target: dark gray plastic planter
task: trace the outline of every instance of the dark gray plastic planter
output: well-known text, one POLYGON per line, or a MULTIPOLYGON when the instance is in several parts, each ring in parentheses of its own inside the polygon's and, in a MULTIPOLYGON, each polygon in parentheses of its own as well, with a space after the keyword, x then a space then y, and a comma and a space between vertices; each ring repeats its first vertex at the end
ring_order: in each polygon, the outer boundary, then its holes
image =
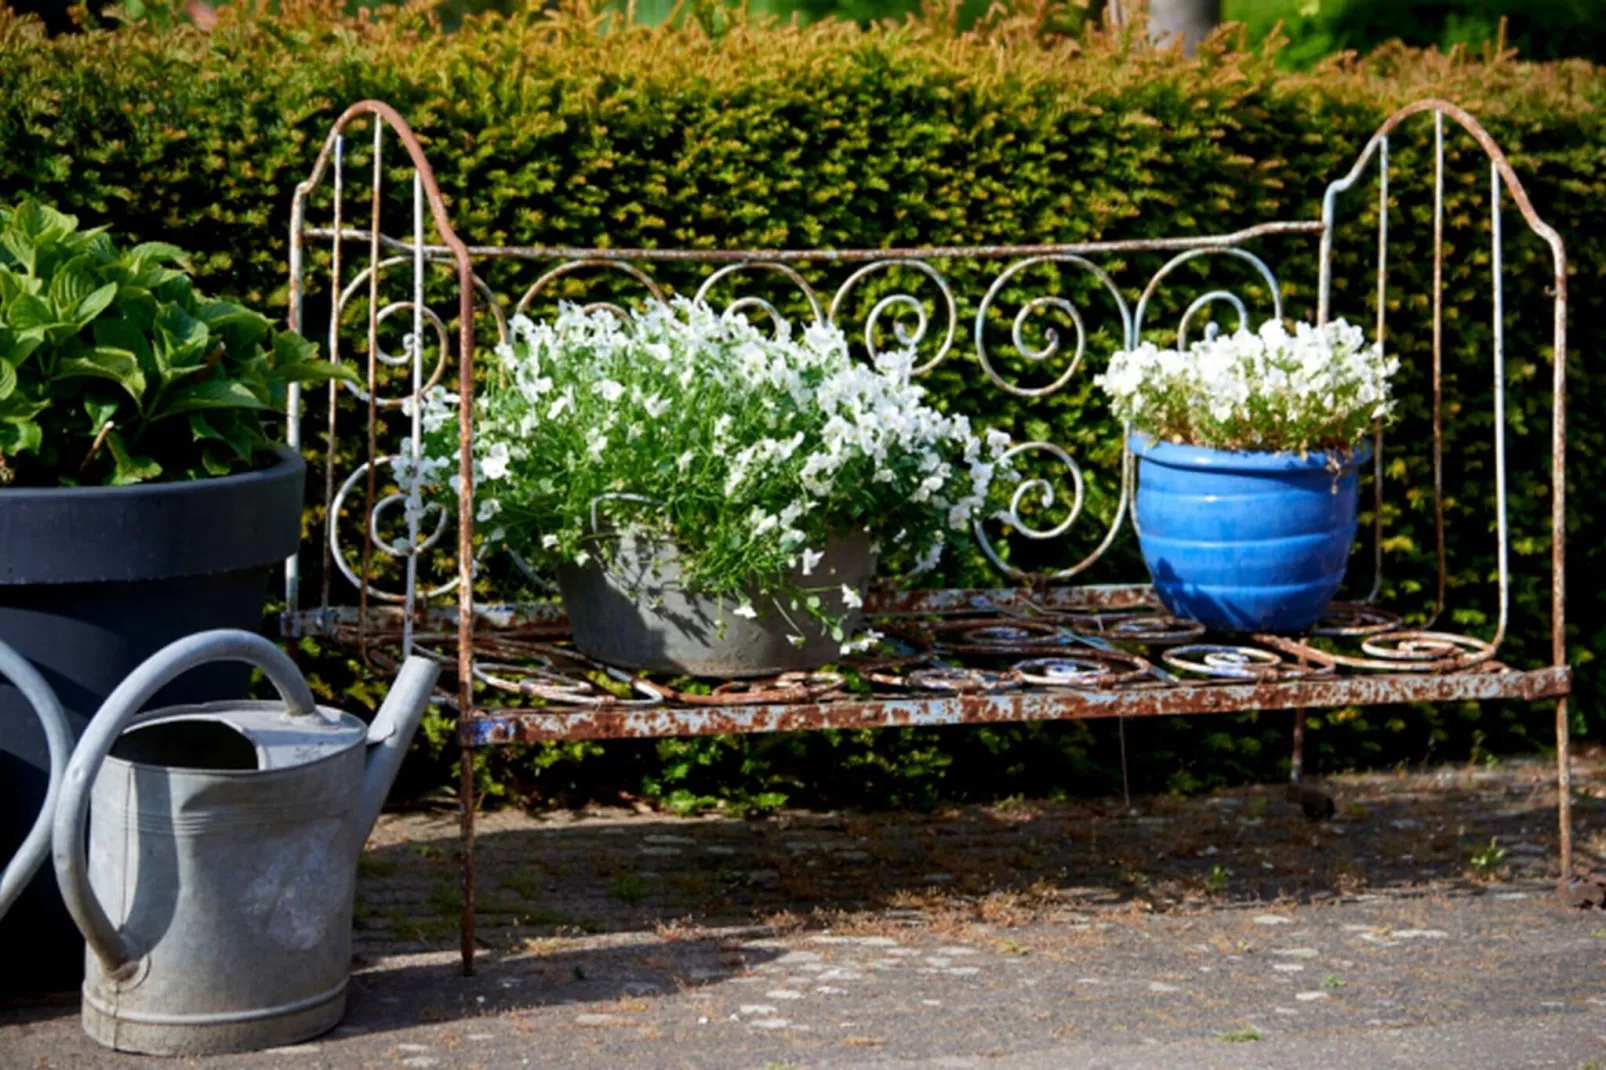
MULTIPOLYGON (((298 546, 305 468, 301 458, 283 449, 276 464, 260 471, 210 480, 120 487, 0 489, 0 637, 32 663, 58 695, 75 739, 112 689, 145 658, 179 637, 210 628, 259 628, 271 570, 298 546)), ((20 968, 0 971, 0 990, 43 990, 75 987, 82 974, 82 942, 63 908, 47 865, 0 924, 0 945, 20 968)), ((20 843, 43 800, 49 774, 44 735, 19 692, 0 681, 0 857, 9 857, 20 843)), ((154 701, 158 706, 243 696, 249 678, 247 666, 220 663, 184 675, 154 701)))

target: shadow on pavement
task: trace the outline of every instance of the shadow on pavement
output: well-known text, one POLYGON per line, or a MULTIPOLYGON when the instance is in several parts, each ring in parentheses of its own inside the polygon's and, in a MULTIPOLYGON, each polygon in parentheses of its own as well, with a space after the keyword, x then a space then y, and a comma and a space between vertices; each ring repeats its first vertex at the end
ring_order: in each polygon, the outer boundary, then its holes
MULTIPOLYGON (((1409 895, 1470 893, 1493 879, 1553 880, 1557 874, 1554 790, 1540 762, 1507 766, 1346 777, 1329 786, 1334 802, 1330 819, 1313 820, 1278 787, 1253 786, 1202 797, 1146 797, 1139 813, 1124 812, 1116 801, 1008 802, 923 814, 788 814, 756 820, 713 817, 681 819, 616 811, 535 815, 509 810, 483 815, 477 848, 479 946, 491 951, 539 950, 544 938, 750 924, 811 928, 914 917, 1021 923, 1067 912, 1144 913, 1322 901, 1367 894, 1409 895)), ((359 946, 378 954, 455 948, 458 916, 455 816, 443 813, 387 816, 364 858, 359 946)), ((1579 792, 1578 869, 1600 868, 1605 841, 1592 836, 1602 801, 1579 792)))

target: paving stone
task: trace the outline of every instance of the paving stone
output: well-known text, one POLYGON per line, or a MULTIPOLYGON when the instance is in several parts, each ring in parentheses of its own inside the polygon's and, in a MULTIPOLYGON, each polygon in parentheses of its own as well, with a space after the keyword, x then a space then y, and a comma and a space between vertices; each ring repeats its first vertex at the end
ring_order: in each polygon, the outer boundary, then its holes
MULTIPOLYGON (((1139 823, 1108 802, 1032 803, 1031 817, 1002 824, 986 807, 934 814, 790 815, 747 821, 596 810, 582 816, 494 811, 479 815, 479 974, 461 978, 455 958, 455 816, 447 811, 386 815, 375 830, 362 876, 349 1014, 342 1028, 307 1046, 193 1062, 194 1070, 357 1070, 369 1066, 526 1066, 680 1066, 728 1070, 787 1064, 811 1070, 1185 1066, 1582 1065, 1601 1059, 1601 914, 1556 910, 1543 764, 1504 761, 1494 777, 1359 776, 1327 782, 1346 818, 1343 838, 1251 787, 1200 800, 1142 800, 1165 819, 1139 823), (1453 851, 1428 851, 1430 837, 1505 845, 1537 874, 1512 864, 1498 885, 1471 880, 1453 851), (1231 874, 1224 891, 1200 892, 1203 871, 1217 863, 1231 874), (1262 1039, 1232 1046, 1217 1038, 1256 1023, 1262 1039), (865 852, 875 864, 845 865, 847 850, 865 852), (786 850, 786 842, 826 845, 823 850, 786 850), (1256 806, 1257 820, 1223 825, 1256 806), (629 873, 641 891, 621 897, 629 873)), ((0 1066, 47 1070, 151 1070, 149 1060, 101 1050, 81 1034, 73 994, 44 1005, 0 1006, 0 1066)), ((1592 797, 1606 767, 1588 754, 1578 760, 1578 848, 1582 864, 1599 868, 1604 804, 1592 797)))

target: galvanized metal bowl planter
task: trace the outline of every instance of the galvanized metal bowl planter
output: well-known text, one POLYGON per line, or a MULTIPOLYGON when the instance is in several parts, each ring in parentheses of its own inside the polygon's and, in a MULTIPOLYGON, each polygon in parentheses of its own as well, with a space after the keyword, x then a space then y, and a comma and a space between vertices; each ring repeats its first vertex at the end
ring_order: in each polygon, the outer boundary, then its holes
MULTIPOLYGON (((736 602, 685 589, 679 553, 673 542, 627 535, 598 540, 598 550, 584 566, 564 565, 556 573, 576 647, 599 661, 622 668, 710 677, 745 678, 811 670, 841 657, 843 639, 833 635, 833 626, 773 595, 752 591, 747 598, 758 614, 754 619, 735 614, 736 602)), ((787 587, 820 586, 820 611, 841 622, 839 635, 852 635, 861 613, 848 605, 840 589, 845 586, 862 594, 874 572, 875 560, 868 535, 858 533, 828 541, 822 558, 807 578, 798 573, 786 578, 787 587)))
POLYGON ((1324 453, 1241 452, 1162 442, 1135 433, 1128 443, 1138 462, 1134 523, 1156 595, 1171 613, 1225 632, 1297 633, 1310 629, 1323 617, 1342 583, 1356 534, 1358 470, 1371 454, 1365 442, 1340 463, 1324 453))

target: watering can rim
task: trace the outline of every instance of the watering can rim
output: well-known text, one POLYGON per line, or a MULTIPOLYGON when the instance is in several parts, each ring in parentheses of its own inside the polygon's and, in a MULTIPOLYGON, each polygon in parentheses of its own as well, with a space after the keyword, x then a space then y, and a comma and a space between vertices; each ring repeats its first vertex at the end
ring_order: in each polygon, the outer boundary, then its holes
MULTIPOLYGON (((320 705, 315 708, 322 717, 321 723, 305 725, 309 735, 321 731, 330 735, 325 753, 308 760, 286 765, 259 766, 253 769, 215 768, 143 762, 108 754, 101 763, 171 775, 195 775, 219 778, 240 779, 298 772, 343 757, 354 749, 365 749, 371 726, 347 711, 320 705)), ((199 715, 246 709, 267 713, 283 712, 287 707, 282 700, 230 699, 162 707, 137 713, 118 735, 119 739, 131 732, 158 724, 193 718, 200 721, 199 715)), ((205 723, 222 724, 233 729, 260 751, 252 735, 220 718, 208 718, 205 723)))

